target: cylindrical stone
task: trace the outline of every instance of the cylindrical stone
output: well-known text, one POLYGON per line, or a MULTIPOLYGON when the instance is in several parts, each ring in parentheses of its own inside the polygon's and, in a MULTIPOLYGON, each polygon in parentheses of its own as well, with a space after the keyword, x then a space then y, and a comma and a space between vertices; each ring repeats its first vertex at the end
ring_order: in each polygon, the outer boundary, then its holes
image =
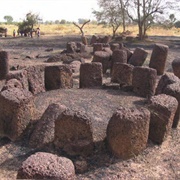
POLYGON ((0 80, 5 79, 7 75, 9 72, 9 53, 5 51, 0 51, 0 80))
POLYGON ((150 60, 149 67, 152 68, 156 69, 157 71, 157 75, 163 75, 165 70, 166 60, 167 60, 168 52, 169 47, 165 45, 159 44, 155 44, 154 46, 150 60))
POLYGON ((172 66, 174 74, 179 78, 180 78, 180 58, 176 59, 174 59, 172 63, 172 66))
POLYGON ((150 112, 146 109, 140 108, 142 109, 132 108, 120 108, 114 113, 109 122, 107 129, 107 138, 108 146, 113 155, 114 155, 120 158, 125 159, 129 158, 140 153, 146 148, 148 137, 149 132, 150 112))

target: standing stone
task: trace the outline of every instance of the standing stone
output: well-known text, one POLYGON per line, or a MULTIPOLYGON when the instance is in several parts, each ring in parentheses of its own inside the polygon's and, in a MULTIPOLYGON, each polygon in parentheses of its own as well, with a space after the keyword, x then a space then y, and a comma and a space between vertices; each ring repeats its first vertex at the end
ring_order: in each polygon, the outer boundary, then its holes
POLYGON ((11 79, 16 79, 20 81, 24 89, 29 90, 28 78, 27 71, 23 69, 23 70, 12 71, 10 72, 9 73, 6 78, 6 82, 7 81, 11 79))
POLYGON ((29 157, 23 162, 21 167, 19 169, 17 175, 17 179, 40 179, 67 180, 74 180, 76 179, 75 170, 73 163, 70 159, 64 157, 60 157, 56 155, 50 153, 42 152, 37 152, 29 157))
POLYGON ((174 74, 179 78, 180 78, 180 58, 176 59, 174 59, 172 63, 172 66, 174 74))
POLYGON ((156 90, 156 94, 160 94, 164 93, 164 91, 168 85, 172 84, 177 83, 179 82, 180 84, 180 79, 172 73, 166 73, 162 76, 161 77, 158 83, 156 90))
POLYGON ((146 51, 142 48, 136 48, 134 52, 130 58, 128 62, 130 64, 134 66, 142 66, 144 63, 148 55, 148 52, 146 51))
POLYGON ((66 45, 67 54, 68 53, 75 53, 77 49, 77 46, 75 42, 68 42, 66 45))
POLYGON ((176 98, 178 102, 178 107, 176 112, 175 115, 173 122, 173 123, 172 127, 175 128, 179 127, 178 126, 178 124, 180 120, 180 83, 178 82, 179 83, 174 83, 169 85, 164 89, 164 93, 168 95, 170 95, 176 98))
POLYGON ((13 141, 19 139, 21 135, 24 131, 32 118, 34 109, 33 110, 34 106, 33 98, 32 94, 28 91, 22 89, 16 88, 12 88, 5 90, 0 93, 0 133, 2 136, 6 136, 13 141))
POLYGON ((133 72, 133 77, 132 81, 133 91, 139 95, 143 97, 149 98, 155 94, 155 90, 156 84, 157 73, 155 69, 150 68, 146 67, 134 67, 133 72))
POLYGON ((4 51, 0 51, 0 80, 1 80, 5 79, 7 75, 9 72, 9 56, 8 52, 4 51))
POLYGON ((111 76, 111 82, 116 83, 120 83, 120 85, 132 85, 132 78, 133 66, 129 64, 119 63, 114 63, 114 64, 111 76))
POLYGON ((168 52, 169 47, 165 45, 159 44, 155 44, 154 46, 150 60, 149 67, 152 68, 156 69, 157 71, 157 75, 163 75, 165 70, 165 66, 167 58, 168 52))
POLYGON ((140 108, 142 109, 130 108, 120 108, 114 113, 109 122, 107 129, 107 138, 108 146, 113 155, 114 155, 120 158, 125 159, 132 157, 135 155, 137 155, 143 151, 146 147, 148 138, 149 128, 150 116, 150 112, 146 109, 140 108))
POLYGON ((108 68, 109 70, 110 66, 110 55, 111 57, 110 53, 103 51, 96 51, 94 54, 93 61, 91 62, 98 62, 102 63, 103 70, 103 74, 105 74, 108 68))
POLYGON ((113 51, 120 48, 120 45, 118 43, 114 43, 110 45, 112 51, 113 51))
POLYGON ((66 65, 59 65, 55 66, 49 66, 45 67, 45 84, 46 90, 53 90, 63 88, 72 88, 73 86, 72 70, 70 66, 66 65))
POLYGON ((174 118, 176 110, 177 110, 178 102, 174 97, 167 95, 163 94, 159 94, 161 95, 154 96, 150 99, 150 103, 148 106, 148 108, 151 114, 150 122, 149 139, 150 139, 154 142, 160 144, 165 140, 170 133, 174 118))
POLYGON ((61 116, 58 117, 55 122, 55 138, 54 142, 56 149, 62 150, 66 152, 67 154, 72 155, 80 155, 85 156, 91 154, 93 150, 93 142, 92 129, 92 125, 91 118, 89 117, 85 114, 79 111, 73 111, 68 109, 62 113, 61 116))
POLYGON ((94 45, 92 44, 97 43, 97 38, 98 40, 97 36, 93 35, 90 42, 90 45, 94 45))
POLYGON ((103 49, 103 44, 101 43, 94 43, 93 46, 93 53, 95 53, 97 51, 102 51, 103 49))
POLYGON ((102 75, 103 77, 102 69, 102 65, 101 63, 97 63, 93 62, 94 63, 85 63, 81 64, 80 71, 80 88, 90 88, 101 87, 102 85, 102 75))
POLYGON ((54 141, 55 123, 55 121, 62 112, 65 111, 66 107, 62 105, 58 104, 50 104, 46 110, 45 111, 41 118, 37 123, 32 133, 29 141, 29 145, 34 148, 40 148, 47 145, 48 144, 54 141))
POLYGON ((28 78, 29 90, 31 92, 33 93, 31 94, 36 94, 40 93, 45 92, 44 76, 44 66, 40 65, 38 66, 31 66, 27 68, 26 69, 28 78))

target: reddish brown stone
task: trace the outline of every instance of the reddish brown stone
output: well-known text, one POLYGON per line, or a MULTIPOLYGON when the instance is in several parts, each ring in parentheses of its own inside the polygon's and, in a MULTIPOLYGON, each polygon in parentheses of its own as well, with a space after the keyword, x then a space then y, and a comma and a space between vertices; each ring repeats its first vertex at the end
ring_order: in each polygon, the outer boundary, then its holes
POLYGON ((63 88, 72 88, 73 86, 72 70, 71 70, 70 66, 66 65, 58 65, 56 66, 49 66, 45 67, 45 86, 47 90, 51 90, 63 88))
POLYGON ((139 95, 143 97, 149 98, 155 94, 155 90, 156 84, 157 74, 156 70, 151 68, 145 67, 134 67, 133 72, 133 77, 132 81, 133 91, 139 95))
POLYGON ((66 45, 67 54, 68 53, 75 53, 77 49, 77 46, 75 42, 68 42, 66 45))
POLYGON ((104 36, 103 40, 102 38, 102 43, 109 43, 111 41, 111 37, 109 36, 104 36))
POLYGON ((33 98, 32 94, 28 91, 22 89, 16 88, 12 88, 1 92, 0 95, 0 133, 2 136, 6 136, 13 141, 19 139, 21 135, 26 128, 32 118, 34 109, 33 110, 34 106, 33 98))
POLYGON ((55 125, 55 121, 58 117, 66 108, 65 106, 58 104, 50 104, 46 110, 45 111, 41 118, 37 123, 32 133, 29 141, 29 145, 34 148, 39 148, 43 147, 49 143, 53 142, 54 140, 55 125))
POLYGON ((94 63, 85 63, 81 64, 80 71, 80 88, 90 88, 101 87, 102 85, 102 74, 103 76, 102 69, 102 65, 101 63, 97 63, 93 62, 94 63))
POLYGON ((110 45, 112 51, 113 51, 120 48, 119 44, 118 43, 114 43, 110 45))
POLYGON ((95 53, 97 51, 102 51, 103 49, 103 44, 101 43, 94 43, 93 46, 93 53, 95 53))
POLYGON ((161 95, 154 96, 151 98, 150 103, 148 106, 148 108, 151 114, 150 122, 149 139, 150 139, 154 142, 160 144, 165 140, 170 133, 173 122, 174 117, 178 106, 178 101, 174 97, 163 94, 159 94, 161 95))
POLYGON ((0 51, 0 80, 5 79, 9 71, 9 53, 5 51, 0 51))
POLYGON ((169 85, 172 84, 180 82, 179 78, 172 73, 166 73, 162 76, 161 77, 158 83, 156 90, 156 94, 160 94, 164 93, 165 88, 169 85))
POLYGON ((160 44, 155 44, 154 46, 150 60, 149 67, 152 68, 156 69, 157 71, 157 75, 161 75, 164 74, 166 61, 167 60, 168 50, 169 49, 168 46, 160 44))
POLYGON ((91 118, 89 117, 85 114, 79 111, 75 112, 68 109, 69 110, 64 111, 61 116, 58 117, 55 122, 55 138, 54 143, 56 148, 62 150, 64 150, 67 154, 72 155, 88 155, 92 153, 93 149, 93 142, 92 129, 92 125, 91 118))
POLYGON ((180 120, 180 82, 176 82, 178 83, 174 83, 169 85, 164 89, 164 93, 168 95, 170 95, 176 98, 178 102, 178 107, 176 112, 175 115, 173 122, 173 123, 172 127, 175 128, 179 127, 178 126, 178 124, 180 120))
POLYGON ((114 113, 109 122, 107 129, 107 138, 108 146, 113 155, 114 155, 120 158, 125 159, 129 158, 142 152, 146 147, 148 138, 149 128, 150 116, 150 112, 146 109, 140 108, 142 109, 130 108, 132 109, 126 108, 120 108, 114 113))
POLYGON ((9 73, 6 77, 6 81, 10 80, 11 79, 16 79, 20 81, 24 89, 29 90, 28 78, 27 71, 25 70, 16 70, 18 71, 13 71, 9 72, 9 73))
POLYGON ((128 64, 120 63, 115 63, 113 67, 112 73, 111 76, 111 82, 118 83, 121 85, 132 85, 132 78, 133 66, 128 64))
POLYGON ((97 36, 93 35, 90 42, 90 45, 94 45, 92 44, 97 43, 97 38, 98 40, 97 36))
POLYGON ((112 61, 113 63, 118 62, 123 63, 127 63, 127 52, 123 50, 119 49, 115 50, 114 49, 112 56, 112 61))
POLYGON ((76 179, 75 170, 74 166, 71 160, 67 158, 63 157, 59 157, 56 155, 50 153, 42 152, 37 152, 29 157, 23 162, 21 167, 19 169, 17 175, 17 179, 47 179, 66 180, 72 180, 76 179))
POLYGON ((36 94, 40 93, 45 92, 44 76, 44 66, 38 65, 40 66, 31 66, 27 68, 26 69, 28 78, 29 90, 31 92, 33 93, 31 94, 36 94))
POLYGON ((147 58, 148 52, 147 53, 144 49, 140 48, 136 48, 134 52, 130 58, 128 62, 130 64, 136 66, 142 66, 146 59, 147 58))
POLYGON ((176 59, 174 59, 172 63, 172 66, 174 74, 179 78, 180 78, 180 58, 176 59))
POLYGON ((98 62, 102 63, 103 70, 103 74, 105 74, 108 68, 109 70, 110 66, 110 56, 111 56, 108 52, 102 51, 96 51, 94 54, 93 61, 91 62, 98 62))
POLYGON ((21 82, 16 79, 11 79, 7 81, 6 82, 1 91, 1 92, 5 90, 11 89, 12 88, 16 88, 23 89, 21 82))

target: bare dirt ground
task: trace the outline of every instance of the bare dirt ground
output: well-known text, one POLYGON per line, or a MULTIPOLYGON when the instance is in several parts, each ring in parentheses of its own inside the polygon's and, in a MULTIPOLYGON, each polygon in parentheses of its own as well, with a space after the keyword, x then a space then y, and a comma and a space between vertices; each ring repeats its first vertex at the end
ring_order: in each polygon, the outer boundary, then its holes
MULTIPOLYGON (((103 145, 97 145, 100 150, 96 151, 90 156, 84 159, 88 165, 87 171, 82 174, 77 174, 77 179, 86 180, 91 179, 96 180, 100 179, 107 180, 118 179, 129 180, 133 179, 138 180, 176 180, 180 179, 180 124, 177 129, 172 129, 171 133, 165 142, 161 145, 156 145, 149 141, 146 149, 139 155, 129 160, 123 161, 112 156, 105 147, 105 143, 101 142, 103 145)), ((134 106, 144 106, 144 99, 137 96, 135 94, 112 89, 98 89, 82 90, 78 89, 78 76, 77 73, 74 77, 75 88, 67 90, 56 90, 37 95, 35 101, 37 108, 37 112, 40 116, 51 102, 59 102, 70 108, 80 110, 86 112, 93 120, 93 126, 96 131, 94 134, 94 139, 98 143, 102 136, 105 136, 105 131, 108 121, 116 109, 121 106, 131 107, 134 106)), ((61 52, 65 48, 68 41, 80 41, 80 37, 74 36, 43 36, 38 39, 36 37, 32 39, 28 37, 6 38, 0 38, 0 48, 10 53, 10 67, 15 67, 19 66, 21 68, 33 65, 40 64, 48 64, 45 62, 50 55, 61 52), (51 52, 45 50, 54 48, 51 52)), ((28 156, 37 151, 28 147, 25 141, 19 142, 11 142, 3 137, 0 141, 0 179, 16 179, 17 171, 21 165, 21 164, 28 156)), ((151 37, 151 40, 142 43, 136 42, 125 42, 126 46, 130 48, 133 51, 135 47, 142 47, 148 51, 149 55, 145 63, 145 67, 149 64, 149 60, 152 50, 153 44, 156 42, 168 45, 170 48, 167 62, 166 71, 172 71, 171 64, 174 59, 180 57, 180 37, 151 37)), ((104 77, 104 82, 108 81, 108 78, 104 77)), ((76 158, 72 158, 73 162, 77 160, 76 158)), ((41 151, 47 151, 47 149, 41 149, 41 151)))

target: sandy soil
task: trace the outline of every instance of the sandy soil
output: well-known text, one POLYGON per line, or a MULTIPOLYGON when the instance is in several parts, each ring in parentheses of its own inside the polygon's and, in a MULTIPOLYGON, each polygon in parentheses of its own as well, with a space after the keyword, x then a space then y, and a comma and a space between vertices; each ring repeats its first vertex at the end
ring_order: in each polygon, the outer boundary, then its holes
MULTIPOLYGON (((84 159, 87 163, 88 167, 85 173, 77 175, 77 179, 87 180, 91 179, 95 180, 100 179, 106 180, 117 179, 129 180, 133 179, 138 180, 173 180, 180 179, 180 124, 177 129, 172 129, 171 133, 165 142, 161 145, 156 145, 149 141, 145 150, 139 155, 129 160, 123 161, 114 157, 107 151, 105 142, 101 142, 101 146, 97 144, 97 150, 90 156, 84 159)), ((78 89, 78 75, 74 75, 74 79, 75 85, 74 89, 66 90, 58 90, 44 93, 36 96, 35 100, 37 108, 37 112, 41 115, 49 104, 53 102, 60 102, 70 108, 84 111, 85 112, 94 119, 93 124, 94 130, 96 130, 94 138, 98 143, 103 136, 109 119, 114 111, 120 106, 144 106, 144 99, 139 97, 132 93, 122 92, 124 91, 110 89, 82 90, 78 89)), ((10 52, 10 67, 24 67, 39 64, 47 64, 45 62, 50 55, 60 52, 64 49, 68 41, 80 41, 80 38, 75 36, 46 36, 38 38, 28 38, 20 37, 7 39, 3 38, 0 39, 0 48, 9 52, 10 52), (50 48, 54 50, 50 52, 45 51, 50 48)), ((17 171, 21 164, 28 156, 37 150, 28 148, 25 141, 17 142, 10 142, 7 138, 2 138, 0 141, 0 179, 16 179, 17 171)), ((153 45, 156 42, 166 44, 170 47, 166 69, 166 71, 172 71, 171 62, 176 58, 180 58, 180 38, 172 38, 152 37, 151 41, 141 43, 125 43, 132 51, 137 47, 142 47, 148 51, 149 53, 145 66, 148 65, 153 45)), ((104 82, 110 80, 105 77, 104 76, 104 82)), ((73 162, 77 160, 76 158, 72 158, 73 162)), ((47 149, 43 149, 40 151, 47 151, 47 149)))

